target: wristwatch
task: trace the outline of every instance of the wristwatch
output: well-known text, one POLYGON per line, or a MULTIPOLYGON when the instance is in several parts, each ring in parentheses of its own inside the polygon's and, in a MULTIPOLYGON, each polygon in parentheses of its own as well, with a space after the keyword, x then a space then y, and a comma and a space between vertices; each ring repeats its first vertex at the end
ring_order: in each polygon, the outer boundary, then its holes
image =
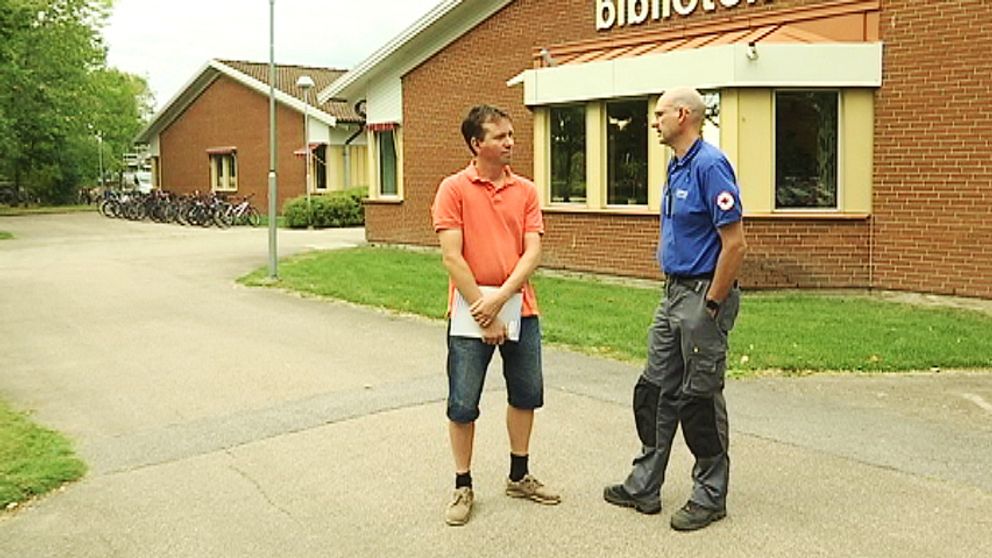
POLYGON ((705 304, 706 308, 711 311, 715 314, 719 312, 720 308, 720 303, 715 300, 711 299, 706 299, 705 304))

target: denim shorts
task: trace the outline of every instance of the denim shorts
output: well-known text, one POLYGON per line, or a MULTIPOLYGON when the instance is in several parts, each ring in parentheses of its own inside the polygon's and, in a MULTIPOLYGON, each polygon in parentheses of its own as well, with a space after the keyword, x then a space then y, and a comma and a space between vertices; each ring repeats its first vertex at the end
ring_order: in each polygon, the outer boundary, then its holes
MULTIPOLYGON (((448 348, 447 369, 449 389, 447 404, 447 416, 451 421, 459 423, 472 423, 480 415, 479 404, 488 367, 497 346, 485 344, 481 339, 452 336, 447 336, 448 348)), ((520 337, 518 342, 508 341, 498 346, 503 363, 503 374, 506 382, 509 405, 515 408, 527 410, 539 408, 543 405, 543 383, 541 359, 541 334, 538 316, 522 317, 520 337)))

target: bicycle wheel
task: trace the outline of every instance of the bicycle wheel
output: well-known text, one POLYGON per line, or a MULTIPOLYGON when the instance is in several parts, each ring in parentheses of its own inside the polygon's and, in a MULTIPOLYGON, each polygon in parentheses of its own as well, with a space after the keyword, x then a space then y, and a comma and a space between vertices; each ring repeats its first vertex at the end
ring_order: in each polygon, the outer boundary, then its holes
POLYGON ((223 204, 214 208, 213 220, 219 228, 228 228, 233 224, 234 218, 232 208, 227 204, 223 204))
POLYGON ((249 207, 245 214, 245 222, 252 227, 257 227, 260 225, 261 219, 259 212, 253 207, 249 207))

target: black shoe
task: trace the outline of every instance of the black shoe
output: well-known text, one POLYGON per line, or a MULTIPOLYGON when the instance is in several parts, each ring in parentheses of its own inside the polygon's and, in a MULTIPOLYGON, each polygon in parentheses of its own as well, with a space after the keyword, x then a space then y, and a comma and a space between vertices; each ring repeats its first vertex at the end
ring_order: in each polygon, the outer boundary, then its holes
POLYGON ((672 515, 670 524, 673 529, 680 531, 690 531, 703 528, 714 522, 724 518, 726 515, 726 509, 721 509, 717 510, 704 507, 690 500, 680 509, 672 515))
POLYGON ((604 500, 612 504, 623 507, 631 507, 640 513, 649 515, 658 514, 661 510, 661 506, 660 499, 650 500, 638 499, 628 493, 622 484, 618 484, 605 487, 603 493, 604 500))

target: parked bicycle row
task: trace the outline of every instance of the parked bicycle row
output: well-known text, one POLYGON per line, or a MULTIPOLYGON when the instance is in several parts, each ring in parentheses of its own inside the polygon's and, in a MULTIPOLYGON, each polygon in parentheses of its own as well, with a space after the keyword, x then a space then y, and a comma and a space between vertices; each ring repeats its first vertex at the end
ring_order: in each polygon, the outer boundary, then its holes
POLYGON ((180 224, 206 227, 213 226, 224 228, 236 225, 258 226, 261 220, 260 213, 251 203, 251 195, 243 198, 228 198, 215 193, 199 194, 178 194, 166 191, 156 190, 146 194, 135 191, 106 190, 99 204, 99 212, 106 217, 123 218, 136 221, 147 219, 162 223, 176 222, 180 224))

